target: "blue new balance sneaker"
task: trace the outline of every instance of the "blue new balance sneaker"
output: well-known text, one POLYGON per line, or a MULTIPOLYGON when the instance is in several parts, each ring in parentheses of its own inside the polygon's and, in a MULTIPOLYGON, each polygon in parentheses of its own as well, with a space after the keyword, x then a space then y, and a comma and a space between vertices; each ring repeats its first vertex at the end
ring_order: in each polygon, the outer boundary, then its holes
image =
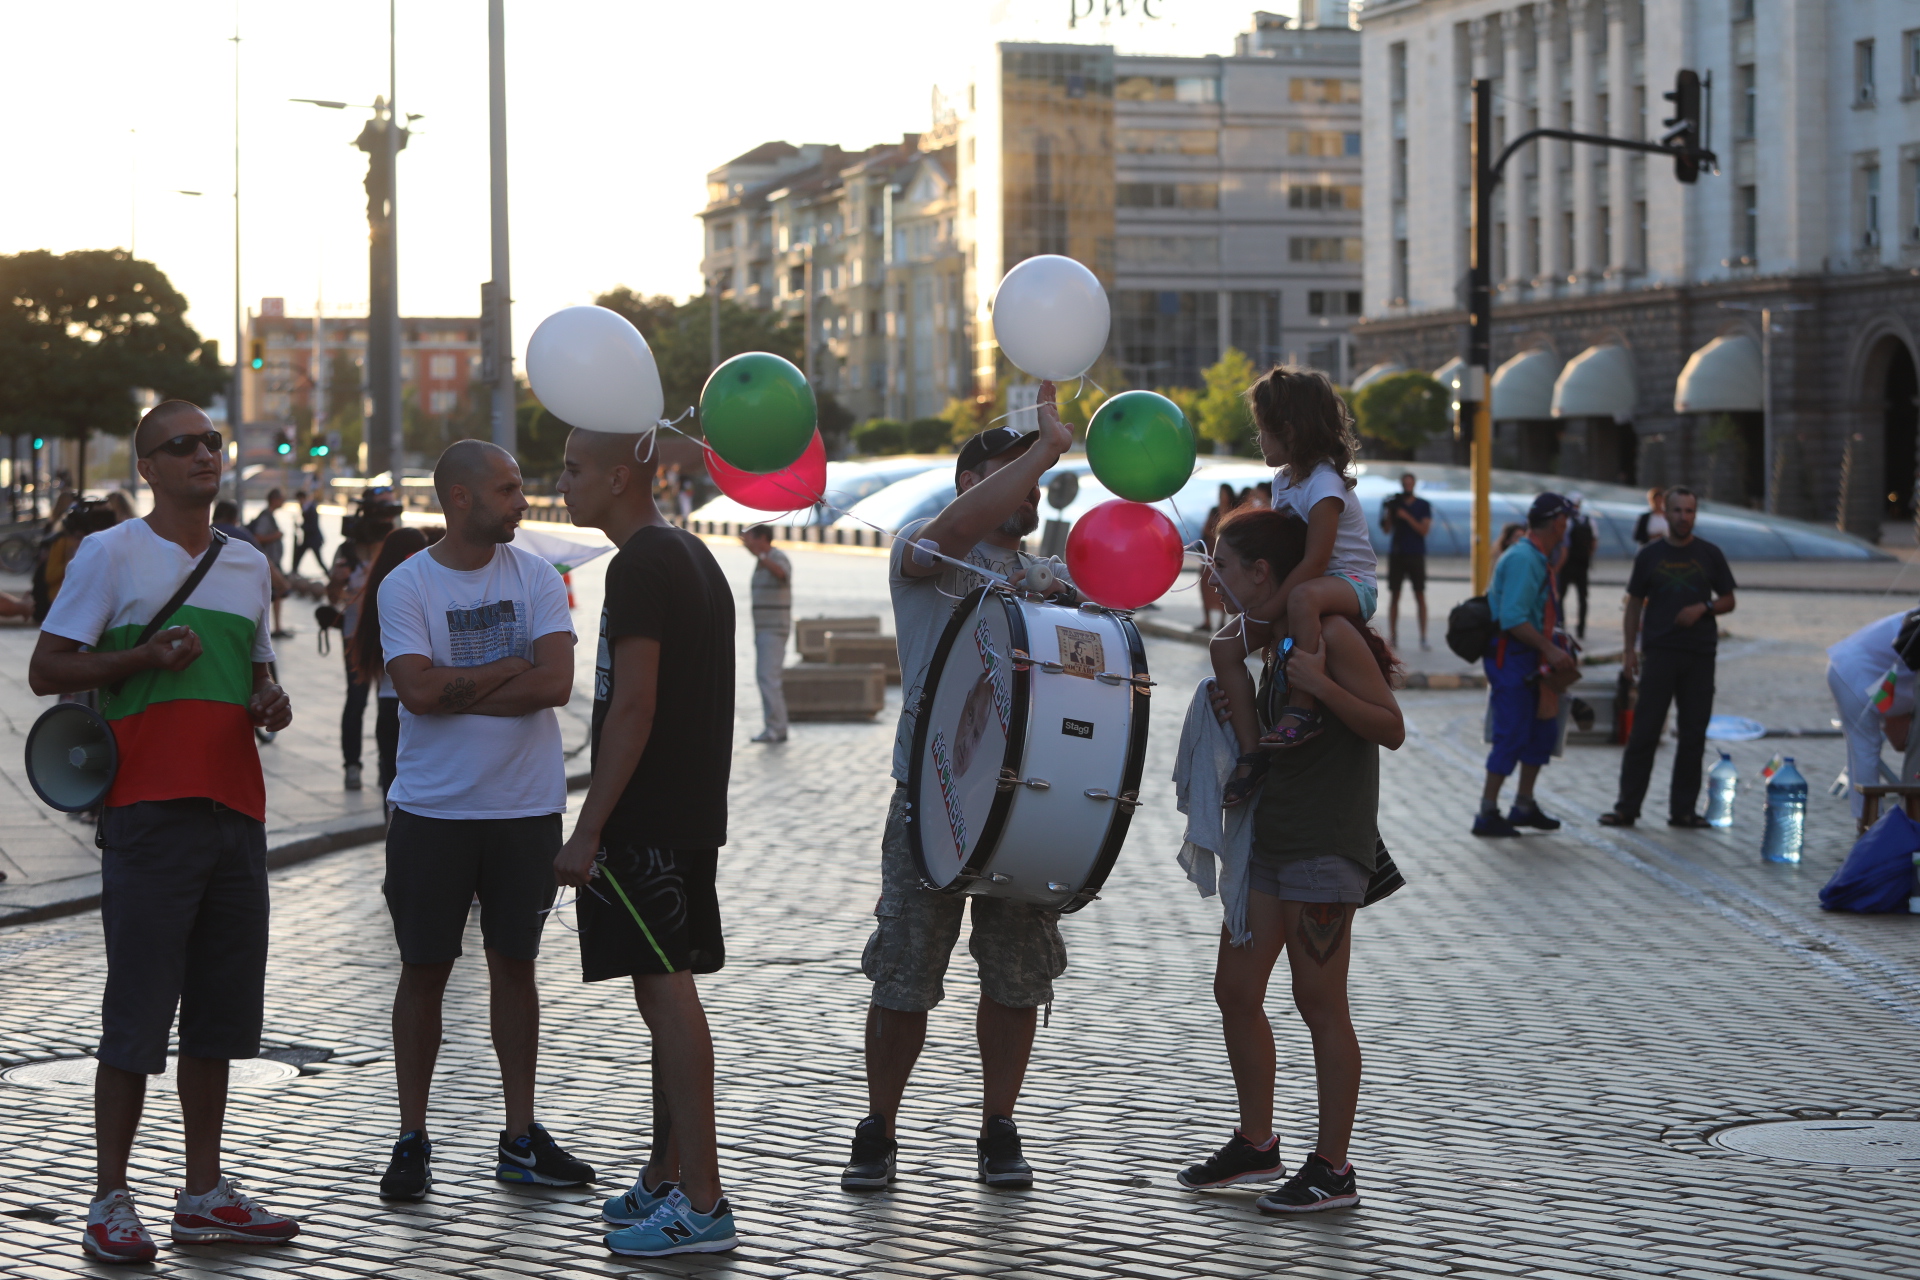
POLYGON ((646 1222, 677 1188, 677 1184, 664 1179, 650 1191, 644 1186, 644 1168, 631 1189, 620 1195, 606 1200, 603 1207, 602 1216, 605 1221, 620 1225, 634 1225, 646 1222))
POLYGON ((675 1188, 647 1220, 605 1236, 605 1243, 612 1252, 625 1256, 654 1257, 693 1252, 718 1252, 732 1249, 738 1244, 729 1202, 722 1196, 709 1213, 697 1213, 683 1192, 675 1188))

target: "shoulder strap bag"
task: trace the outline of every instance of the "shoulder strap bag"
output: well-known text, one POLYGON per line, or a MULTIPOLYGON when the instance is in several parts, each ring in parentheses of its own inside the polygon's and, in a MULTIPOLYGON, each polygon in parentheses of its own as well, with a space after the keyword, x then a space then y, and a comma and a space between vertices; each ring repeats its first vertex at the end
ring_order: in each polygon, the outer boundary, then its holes
MULTIPOLYGON (((142 630, 132 648, 138 648, 149 642, 165 625, 172 615, 180 609, 205 577, 229 539, 221 530, 213 529, 209 547, 180 586, 142 630)), ((122 682, 117 682, 107 690, 109 695, 116 694, 122 682)))

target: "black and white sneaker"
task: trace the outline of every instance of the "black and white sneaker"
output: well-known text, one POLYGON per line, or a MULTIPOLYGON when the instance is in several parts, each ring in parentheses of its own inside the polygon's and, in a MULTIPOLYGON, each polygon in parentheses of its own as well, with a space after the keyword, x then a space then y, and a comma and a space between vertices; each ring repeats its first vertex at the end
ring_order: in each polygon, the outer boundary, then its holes
POLYGON ((501 1132, 495 1178, 504 1182, 553 1186, 571 1186, 594 1182, 595 1175, 593 1168, 567 1154, 540 1124, 532 1123, 527 1134, 512 1138, 501 1132))
POLYGON ((978 1179, 990 1186, 1016 1188, 1031 1187, 1033 1180, 1033 1170, 1023 1157, 1020 1135, 1014 1123, 1005 1116, 988 1117, 978 1142, 978 1179))
POLYGON ((1318 1154, 1310 1154, 1301 1170, 1280 1189, 1259 1198, 1255 1204, 1263 1212, 1278 1214, 1305 1213, 1353 1206, 1360 1202, 1355 1169, 1349 1161, 1342 1171, 1337 1171, 1318 1154))
POLYGON ((1236 1128, 1229 1142, 1207 1160, 1184 1169, 1178 1176, 1179 1183, 1190 1189, 1208 1189, 1246 1182, 1275 1181, 1285 1176, 1285 1168, 1279 1153, 1277 1135, 1272 1135, 1264 1146, 1255 1146, 1236 1128))
POLYGON ((885 1118, 877 1114, 868 1117, 856 1127, 850 1158, 841 1175, 842 1189, 863 1189, 884 1188, 895 1180, 897 1173, 897 1141, 888 1135, 885 1118))
POLYGON ((423 1130, 413 1130, 403 1134, 394 1145, 389 1165, 381 1180, 380 1193, 383 1199, 423 1200, 432 1185, 430 1166, 432 1143, 423 1130))

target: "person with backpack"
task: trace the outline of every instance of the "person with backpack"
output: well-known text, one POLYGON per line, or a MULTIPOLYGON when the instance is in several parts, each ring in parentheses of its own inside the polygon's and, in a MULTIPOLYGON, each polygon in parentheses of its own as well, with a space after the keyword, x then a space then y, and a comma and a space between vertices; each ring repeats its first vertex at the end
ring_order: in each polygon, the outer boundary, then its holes
POLYGON ((1578 597, 1578 621, 1574 631, 1576 638, 1583 641, 1589 606, 1589 576, 1597 539, 1597 532, 1592 518, 1583 511, 1583 496, 1578 491, 1566 495, 1572 509, 1563 559, 1557 576, 1560 617, 1566 617, 1565 600, 1569 587, 1576 588, 1578 597))
MULTIPOLYGON (((1558 694, 1578 679, 1578 665, 1558 626, 1557 593, 1551 561, 1565 534, 1571 506, 1563 496, 1548 491, 1537 496, 1530 507, 1527 536, 1514 543, 1498 560, 1484 606, 1491 613, 1491 639, 1482 658, 1488 681, 1492 749, 1488 755, 1482 802, 1471 831, 1478 836, 1519 836, 1523 826, 1555 831, 1562 823, 1540 811, 1533 794, 1538 772, 1550 759, 1558 737, 1558 694), (1503 817, 1499 810, 1500 791, 1517 764, 1521 768, 1518 790, 1512 810, 1503 817)), ((1450 618, 1449 643, 1459 652, 1450 618)))

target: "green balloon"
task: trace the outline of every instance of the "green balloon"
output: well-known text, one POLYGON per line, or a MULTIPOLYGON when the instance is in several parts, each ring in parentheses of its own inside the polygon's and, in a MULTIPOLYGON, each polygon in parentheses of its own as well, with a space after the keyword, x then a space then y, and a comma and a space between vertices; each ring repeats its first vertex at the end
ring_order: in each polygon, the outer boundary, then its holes
POLYGON ((1087 459, 1096 478, 1118 497, 1137 502, 1157 502, 1177 492, 1191 478, 1198 453, 1194 434, 1179 406, 1166 397, 1147 390, 1132 390, 1109 398, 1097 409, 1089 425, 1086 440, 1087 459))
POLYGON ((771 353, 749 352, 730 358, 713 371, 700 394, 699 417, 708 444, 725 462, 743 471, 760 474, 782 470, 798 460, 810 444, 817 424, 815 397, 802 372, 790 362, 771 353))

